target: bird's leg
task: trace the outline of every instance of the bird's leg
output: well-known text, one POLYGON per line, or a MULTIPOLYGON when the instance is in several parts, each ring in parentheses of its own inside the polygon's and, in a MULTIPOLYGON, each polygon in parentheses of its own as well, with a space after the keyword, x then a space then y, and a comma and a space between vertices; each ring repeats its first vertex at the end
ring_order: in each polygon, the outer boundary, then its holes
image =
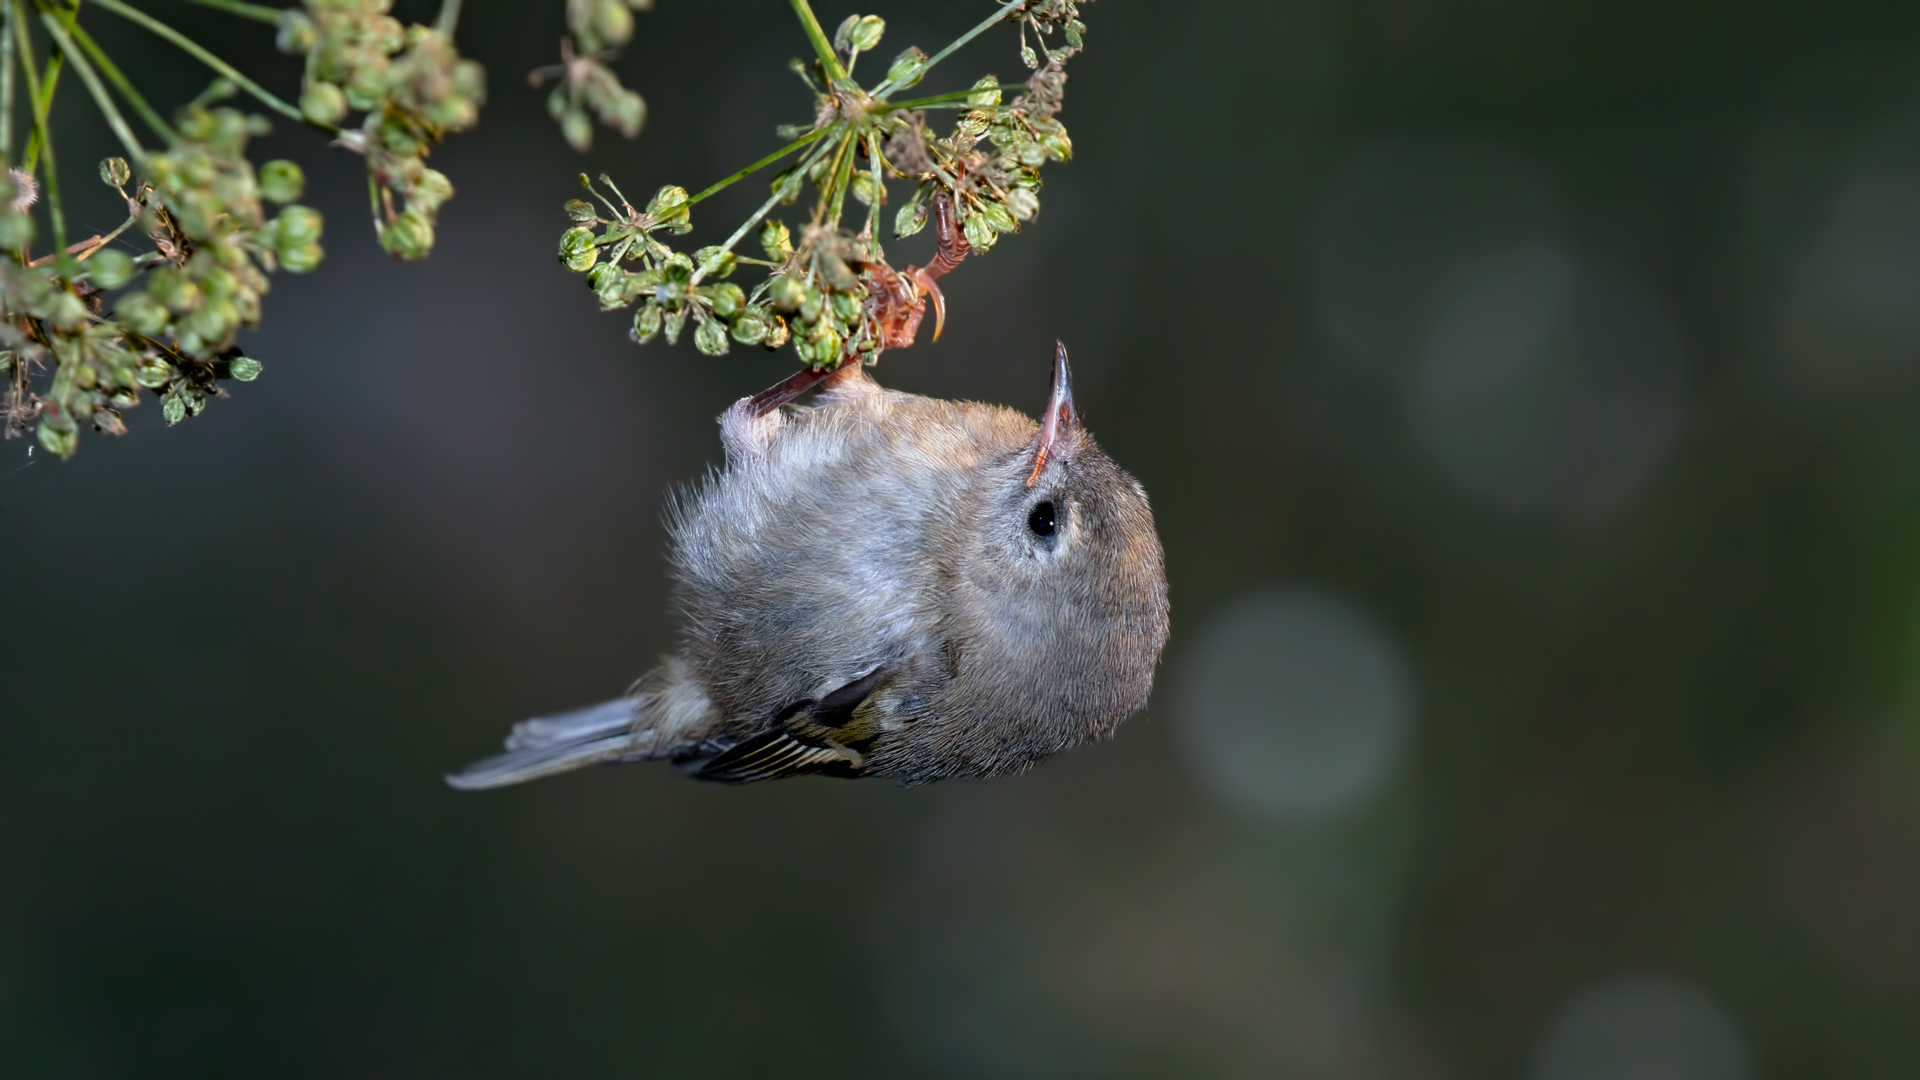
POLYGON ((933 340, 937 341, 944 327, 944 298, 935 281, 953 269, 970 253, 971 247, 957 219, 950 194, 942 190, 933 196, 932 203, 935 220, 937 245, 935 256, 926 267, 908 267, 905 273, 914 283, 919 295, 932 297, 936 318, 933 340))
POLYGON ((752 416, 757 419, 775 411, 799 397, 834 373, 825 369, 806 368, 796 372, 780 382, 752 396, 748 401, 748 408, 752 416))

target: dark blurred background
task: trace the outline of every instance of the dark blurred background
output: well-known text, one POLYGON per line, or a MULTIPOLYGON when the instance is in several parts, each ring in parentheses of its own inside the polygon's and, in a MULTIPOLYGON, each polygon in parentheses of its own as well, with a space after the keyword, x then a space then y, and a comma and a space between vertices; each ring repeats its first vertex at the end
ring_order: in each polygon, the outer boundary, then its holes
MULTIPOLYGON (((619 69, 653 107, 644 137, 571 154, 522 77, 557 54, 560 2, 470 3, 459 39, 491 72, 483 124, 434 153, 457 187, 429 263, 386 262, 367 227, 359 161, 284 123, 259 154, 300 159, 328 223, 328 260, 306 280, 282 274, 246 347, 266 374, 173 431, 142 407, 124 440, 90 437, 69 465, 0 447, 6 578, 0 659, 0 1075, 27 1077, 771 1076, 1727 1079, 1920 1076, 1920 7, 1890 2, 1271 0, 1093 4, 1066 100, 1077 159, 1049 168, 1040 221, 950 277, 947 337, 884 357, 878 377, 900 389, 1039 408, 1053 339, 1069 343, 1092 428, 1152 494, 1168 553, 1176 626, 1151 707, 1102 744, 1010 780, 908 789, 821 779, 719 789, 650 766, 599 770, 496 793, 454 794, 439 774, 493 750, 511 721, 616 695, 672 643, 662 498, 720 460, 713 417, 788 371, 790 355, 636 347, 553 257, 578 170, 608 171, 634 195, 670 181, 697 188, 762 152, 811 106, 784 63, 808 49, 784 3, 660 0, 619 69)), ((75 83, 55 116, 78 232, 119 222, 91 164, 113 148, 75 83)), ((291 95, 298 75, 261 26, 159 0, 150 5, 291 95)), ((199 91, 205 72, 98 11, 87 24, 167 104, 199 91)), ((889 2, 882 54, 943 44, 990 6, 889 2)), ((1005 29, 934 73, 929 93, 1022 73, 1005 29)), ((697 211, 695 242, 714 242, 757 201, 757 180, 697 211)), ((927 236, 897 245, 896 263, 924 259, 927 236)))

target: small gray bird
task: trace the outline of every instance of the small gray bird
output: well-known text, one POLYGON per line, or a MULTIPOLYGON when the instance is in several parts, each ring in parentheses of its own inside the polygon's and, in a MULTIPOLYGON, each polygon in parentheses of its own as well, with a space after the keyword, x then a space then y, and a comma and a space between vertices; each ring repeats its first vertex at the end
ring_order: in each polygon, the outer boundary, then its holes
POLYGON ((1047 411, 1039 424, 1009 409, 883 390, 853 364, 829 377, 814 405, 770 409, 768 394, 740 401, 720 418, 727 467, 669 507, 677 596, 685 621, 683 644, 624 697, 592 708, 515 725, 505 752, 446 777, 453 788, 476 789, 512 784, 593 763, 669 759, 698 779, 738 783, 803 774, 888 777, 904 785, 1011 773, 1090 739, 1107 737, 1146 701, 1169 626, 1163 556, 1144 489, 1097 447, 1074 409, 1065 346, 1057 348, 1047 411))

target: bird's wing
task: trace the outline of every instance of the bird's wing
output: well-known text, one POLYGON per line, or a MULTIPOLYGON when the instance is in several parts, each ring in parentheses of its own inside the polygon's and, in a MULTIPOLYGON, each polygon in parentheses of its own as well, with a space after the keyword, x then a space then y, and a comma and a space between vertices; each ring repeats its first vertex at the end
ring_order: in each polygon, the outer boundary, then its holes
POLYGON ((842 775, 856 775, 860 757, 857 752, 829 745, 814 745, 800 740, 784 729, 776 729, 738 744, 702 765, 690 774, 698 779, 729 783, 745 783, 813 773, 836 773, 842 775))
POLYGON ((741 742, 695 768, 690 774, 699 779, 730 783, 743 783, 813 773, 852 777, 860 775, 864 764, 863 748, 871 742, 874 726, 862 708, 886 683, 896 669, 894 664, 882 664, 816 700, 803 700, 790 705, 779 714, 783 726, 741 742))

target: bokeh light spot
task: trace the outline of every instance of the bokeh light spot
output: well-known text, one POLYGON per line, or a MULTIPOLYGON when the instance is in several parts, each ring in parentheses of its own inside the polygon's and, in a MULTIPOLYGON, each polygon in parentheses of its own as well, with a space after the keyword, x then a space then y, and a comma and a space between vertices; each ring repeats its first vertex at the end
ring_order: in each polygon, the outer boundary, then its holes
POLYGON ((1415 426, 1442 472, 1466 493, 1517 514, 1532 516, 1585 515, 1613 509, 1645 481, 1668 455, 1682 418, 1683 356, 1677 335, 1662 310, 1630 278, 1591 266, 1551 247, 1513 252, 1482 266, 1450 297, 1429 333, 1415 388, 1415 426))
POLYGON ((1724 1007, 1695 987, 1661 977, 1627 976, 1602 981, 1575 994, 1552 1020, 1536 1050, 1531 1080, 1750 1080, 1750 1055, 1738 1025, 1724 1007))
POLYGON ((1349 601, 1316 589, 1292 588, 1250 594, 1214 621, 1188 658, 1177 693, 1181 737, 1190 761, 1210 790, 1230 805, 1265 817, 1318 818, 1353 810, 1381 790, 1400 756, 1410 728, 1415 696, 1409 669, 1391 635, 1349 601))

